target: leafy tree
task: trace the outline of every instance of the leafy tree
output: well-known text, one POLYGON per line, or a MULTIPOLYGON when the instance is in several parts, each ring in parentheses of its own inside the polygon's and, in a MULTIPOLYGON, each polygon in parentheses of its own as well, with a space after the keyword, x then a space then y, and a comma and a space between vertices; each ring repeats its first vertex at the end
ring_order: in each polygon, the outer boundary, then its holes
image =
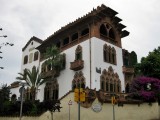
POLYGON ((8 101, 9 100, 10 88, 6 85, 8 84, 4 84, 1 86, 0 93, 0 97, 1 95, 0 102, 8 101))
POLYGON ((39 86, 48 81, 48 79, 42 79, 40 74, 39 73, 39 69, 34 66, 33 67, 31 72, 29 69, 24 69, 24 72, 22 73, 17 73, 21 76, 20 77, 16 77, 16 79, 21 80, 25 80, 27 85, 30 86, 31 90, 32 100, 33 102, 35 100, 36 92, 37 91, 39 86))
POLYGON ((6 85, 8 84, 2 84, 2 86, 0 88, 0 98, 1 96, 0 101, 0 112, 4 109, 4 105, 3 104, 5 101, 9 101, 10 88, 6 85))
POLYGON ((137 56, 135 52, 133 51, 132 51, 129 56, 129 65, 133 67, 134 66, 137 64, 137 56))
POLYGON ((138 63, 135 67, 136 73, 137 75, 141 75, 145 76, 152 77, 160 79, 160 47, 156 48, 158 49, 154 49, 151 53, 150 51, 147 57, 145 57, 141 58, 141 63, 138 63))
POLYGON ((132 98, 139 99, 143 99, 145 101, 152 102, 156 100, 160 94, 160 80, 155 78, 147 77, 139 77, 135 79, 134 79, 131 84, 130 91, 131 94, 130 94, 132 98))
MULTIPOLYGON (((1 48, 4 46, 9 46, 7 45, 12 46, 15 44, 7 42, 2 42, 4 43, 0 43, 0 53, 2 53, 1 48)), ((6 35, 0 35, 0 37, 2 37, 6 38, 8 36, 6 35)), ((0 59, 2 59, 3 58, 0 54, 0 59)), ((4 69, 4 67, 0 67, 0 69, 4 69)), ((4 29, 0 28, 0 32, 1 31, 4 29)))

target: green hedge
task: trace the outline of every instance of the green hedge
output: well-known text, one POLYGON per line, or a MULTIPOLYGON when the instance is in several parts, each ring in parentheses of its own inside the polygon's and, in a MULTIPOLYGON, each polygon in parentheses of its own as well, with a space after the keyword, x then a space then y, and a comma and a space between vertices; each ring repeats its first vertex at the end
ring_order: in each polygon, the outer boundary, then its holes
MULTIPOLYGON (((47 110, 51 110, 52 106, 54 106, 56 102, 54 101, 46 101, 42 102, 36 101, 35 102, 29 101, 25 101, 23 102, 23 106, 22 115, 25 116, 38 116, 47 111, 47 110)), ((1 103, 0 108, 0 116, 19 116, 20 112, 20 103, 21 105, 20 101, 13 102, 9 101, 4 101, 6 102, 1 103)))

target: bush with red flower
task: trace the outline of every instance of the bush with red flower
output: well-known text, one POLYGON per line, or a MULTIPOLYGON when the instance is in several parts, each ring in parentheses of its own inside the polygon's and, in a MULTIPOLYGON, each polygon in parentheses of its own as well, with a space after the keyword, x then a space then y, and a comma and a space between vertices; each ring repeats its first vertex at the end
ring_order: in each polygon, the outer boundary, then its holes
POLYGON ((153 102, 157 100, 159 98, 160 94, 160 80, 155 78, 147 77, 139 77, 135 79, 134 79, 132 83, 131 82, 130 93, 131 97, 135 99, 142 99, 144 101, 149 102, 153 102))

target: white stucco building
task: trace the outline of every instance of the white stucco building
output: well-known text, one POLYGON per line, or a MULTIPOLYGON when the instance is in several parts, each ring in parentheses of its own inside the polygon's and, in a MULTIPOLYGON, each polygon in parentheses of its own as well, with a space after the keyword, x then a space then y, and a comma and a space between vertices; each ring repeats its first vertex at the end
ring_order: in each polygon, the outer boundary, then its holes
MULTIPOLYGON (((82 17, 68 24, 60 29, 43 41, 38 38, 34 37, 31 38, 22 49, 22 56, 21 73, 26 68, 31 70, 33 66, 39 67, 40 72, 47 75, 44 78, 52 79, 52 74, 46 74, 52 72, 44 64, 45 61, 43 57, 43 52, 44 54, 46 48, 51 46, 53 44, 57 46, 61 51, 63 53, 65 53, 65 65, 64 70, 60 71, 60 75, 58 76, 50 82, 46 83, 39 87, 37 98, 41 101, 48 99, 57 99, 61 98, 70 91, 77 87, 81 84, 81 87, 85 88, 96 89, 96 91, 102 90, 108 93, 120 93, 125 90, 126 83, 126 72, 133 73, 133 71, 124 67, 123 60, 123 51, 121 41, 122 38, 129 35, 128 31, 124 30, 125 26, 120 23, 121 19, 116 16, 119 13, 104 5, 100 5, 102 6, 98 7, 82 17)), ((15 94, 19 97, 19 89, 20 87, 13 83, 11 86, 12 95, 15 94)), ((128 75, 129 78, 133 75, 128 75)))

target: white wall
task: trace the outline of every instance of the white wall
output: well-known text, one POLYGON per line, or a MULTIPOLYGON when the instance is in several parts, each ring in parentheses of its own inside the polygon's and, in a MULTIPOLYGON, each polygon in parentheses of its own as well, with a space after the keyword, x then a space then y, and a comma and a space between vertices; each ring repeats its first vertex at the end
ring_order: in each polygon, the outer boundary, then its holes
POLYGON ((13 88, 9 91, 11 92, 10 97, 11 98, 13 94, 15 94, 17 98, 17 101, 19 96, 20 98, 20 92, 19 91, 20 87, 15 87, 17 88, 13 88))
POLYGON ((122 70, 123 63, 122 54, 122 49, 118 47, 104 41, 97 38, 93 37, 91 41, 92 41, 92 69, 93 73, 92 74, 93 78, 92 76, 92 88, 96 88, 96 90, 99 90, 100 88, 100 77, 102 73, 102 72, 104 69, 108 70, 109 66, 113 66, 112 67, 114 71, 114 73, 117 73, 118 74, 121 81, 122 89, 123 92, 124 88, 124 76, 122 70), (108 63, 104 62, 103 57, 103 46, 105 43, 110 46, 115 48, 116 52, 117 61, 117 65, 115 65, 108 63), (96 71, 96 67, 99 68, 101 68, 101 74, 97 73, 96 71))
MULTIPOLYGON (((100 74, 96 72, 96 67, 101 68, 101 73, 104 69, 108 70, 108 66, 112 66, 114 73, 118 73, 120 80, 121 80, 122 90, 124 90, 124 78, 122 70, 123 63, 122 58, 122 49, 113 45, 109 43, 106 44, 110 45, 110 46, 115 48, 117 57, 117 65, 110 64, 103 61, 103 46, 106 42, 97 38, 93 37, 94 38, 91 38, 91 60, 92 65, 91 70, 92 71, 91 75, 91 87, 92 89, 96 88, 96 90, 99 90, 100 88, 100 74)), ((70 62, 73 62, 75 59, 75 51, 78 45, 81 45, 82 47, 82 58, 84 61, 84 68, 80 71, 82 71, 85 78, 86 83, 86 87, 87 85, 90 89, 90 49, 89 40, 87 40, 83 42, 64 51, 63 53, 67 54, 66 55, 66 68, 60 72, 60 75, 57 79, 59 86, 59 98, 60 98, 66 94, 66 93, 72 89, 72 81, 76 72, 70 69, 70 62)), ((41 100, 42 101, 44 97, 44 90, 45 85, 44 85, 40 87, 40 91, 37 98, 41 100), (43 93, 41 93, 42 91, 43 93)), ((40 67, 44 61, 42 61, 40 67)))
MULTIPOLYGON (((64 52, 66 55, 66 66, 65 70, 61 71, 60 75, 57 79, 59 84, 59 96, 60 98, 64 95, 70 90, 72 89, 72 81, 74 78, 74 74, 75 76, 76 71, 71 70, 70 67, 70 62, 73 62, 75 59, 75 51, 78 45, 77 45, 73 47, 64 51, 64 52)), ((89 42, 88 40, 79 44, 80 45, 82 46, 82 58, 84 61, 84 68, 80 71, 82 71, 84 76, 86 79, 85 78, 86 84, 86 86, 89 86, 89 74, 88 76, 89 70, 89 42)))
POLYGON ((21 67, 21 71, 22 73, 25 68, 26 68, 31 70, 33 66, 34 66, 38 67, 39 65, 40 54, 39 52, 38 60, 34 61, 34 54, 36 51, 40 52, 36 49, 34 49, 40 45, 41 44, 35 41, 33 39, 24 51, 23 50, 22 56, 21 67), (28 63, 27 64, 23 64, 25 55, 28 55, 28 63), (33 54, 32 62, 30 64, 29 61, 29 57, 30 53, 34 53, 33 54), (30 44, 33 42, 33 45, 30 44))

